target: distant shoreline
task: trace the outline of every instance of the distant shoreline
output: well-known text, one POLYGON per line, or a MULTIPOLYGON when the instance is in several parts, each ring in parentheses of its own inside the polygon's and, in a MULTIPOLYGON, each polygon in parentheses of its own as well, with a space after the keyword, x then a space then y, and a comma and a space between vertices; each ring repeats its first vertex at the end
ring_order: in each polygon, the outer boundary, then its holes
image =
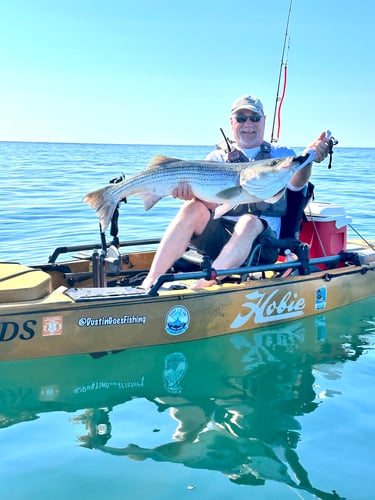
MULTIPOLYGON (((42 144, 57 145, 96 146, 140 146, 153 147, 158 146, 167 147, 197 147, 201 148, 203 147, 212 148, 215 146, 212 144, 163 144, 141 143, 120 143, 80 142, 39 141, 12 141, 0 140, 0 144, 42 144)), ((343 149, 375 149, 375 146, 341 146, 337 145, 335 148, 336 150, 343 149)), ((298 149, 305 148, 305 146, 290 146, 293 148, 298 149)))

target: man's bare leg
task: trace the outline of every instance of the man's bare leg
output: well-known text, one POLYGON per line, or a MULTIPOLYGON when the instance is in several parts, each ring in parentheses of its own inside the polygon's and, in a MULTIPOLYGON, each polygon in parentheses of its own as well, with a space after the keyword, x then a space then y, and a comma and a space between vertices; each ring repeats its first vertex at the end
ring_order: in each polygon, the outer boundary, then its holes
MULTIPOLYGON (((263 224, 258 217, 248 214, 241 216, 234 228, 234 232, 230 239, 224 247, 218 257, 213 261, 212 266, 215 269, 226 269, 235 268, 241 266, 249 254, 254 241, 259 234, 264 230, 263 224)), ((208 287, 214 284, 216 281, 208 281, 204 279, 200 279, 190 287, 193 288, 199 288, 208 287)))
POLYGON ((200 235, 203 231, 210 219, 210 212, 204 203, 198 200, 192 200, 185 203, 167 228, 154 257, 150 270, 142 284, 142 288, 149 289, 155 282, 159 276, 163 274, 172 266, 175 261, 183 255, 188 246, 193 234, 200 235))

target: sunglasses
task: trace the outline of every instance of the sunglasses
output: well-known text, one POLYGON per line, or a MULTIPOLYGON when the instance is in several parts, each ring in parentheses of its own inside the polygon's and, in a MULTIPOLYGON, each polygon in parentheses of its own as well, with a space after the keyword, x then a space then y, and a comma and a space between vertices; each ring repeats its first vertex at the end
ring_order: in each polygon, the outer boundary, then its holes
POLYGON ((260 121, 262 117, 258 114, 253 114, 249 116, 238 114, 239 115, 234 115, 234 117, 238 123, 244 123, 249 119, 251 122, 255 123, 260 121))

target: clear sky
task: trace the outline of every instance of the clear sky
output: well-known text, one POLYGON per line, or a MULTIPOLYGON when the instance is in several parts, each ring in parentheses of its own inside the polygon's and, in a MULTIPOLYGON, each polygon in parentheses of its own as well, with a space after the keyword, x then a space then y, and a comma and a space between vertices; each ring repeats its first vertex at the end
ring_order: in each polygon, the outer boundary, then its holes
MULTIPOLYGON (((263 101, 267 116, 266 139, 270 139, 283 44, 290 0, 188 0, 184 2, 168 0, 0 0, 0 141, 23 141, 211 145, 221 139, 219 127, 229 132, 229 110, 233 99, 247 93, 257 95, 263 101)), ((331 0, 327 2, 308 0, 293 0, 289 29, 290 44, 287 57, 288 79, 282 114, 280 144, 304 147, 323 130, 330 128, 342 147, 374 147, 375 88, 375 1, 331 0)))

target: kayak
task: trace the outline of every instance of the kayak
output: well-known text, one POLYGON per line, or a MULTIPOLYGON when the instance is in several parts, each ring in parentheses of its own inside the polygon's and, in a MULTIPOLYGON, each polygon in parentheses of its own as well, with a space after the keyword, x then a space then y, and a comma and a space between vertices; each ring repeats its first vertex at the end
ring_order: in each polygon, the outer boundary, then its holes
POLYGON ((90 353, 98 353, 143 347, 177 343, 254 330, 315 315, 375 296, 375 251, 372 241, 347 242, 347 229, 350 219, 342 208, 328 204, 310 203, 307 219, 302 228, 293 261, 282 256, 274 265, 251 264, 230 270, 214 269, 191 249, 184 257, 185 267, 174 269, 162 276, 150 290, 143 290, 140 286, 151 264, 158 240, 136 240, 119 242, 117 246, 100 243, 56 248, 45 263, 28 266, 12 262, 0 263, 0 361, 27 359, 90 353), (195 290, 190 286, 196 279, 213 277, 221 279, 214 286, 195 290))

